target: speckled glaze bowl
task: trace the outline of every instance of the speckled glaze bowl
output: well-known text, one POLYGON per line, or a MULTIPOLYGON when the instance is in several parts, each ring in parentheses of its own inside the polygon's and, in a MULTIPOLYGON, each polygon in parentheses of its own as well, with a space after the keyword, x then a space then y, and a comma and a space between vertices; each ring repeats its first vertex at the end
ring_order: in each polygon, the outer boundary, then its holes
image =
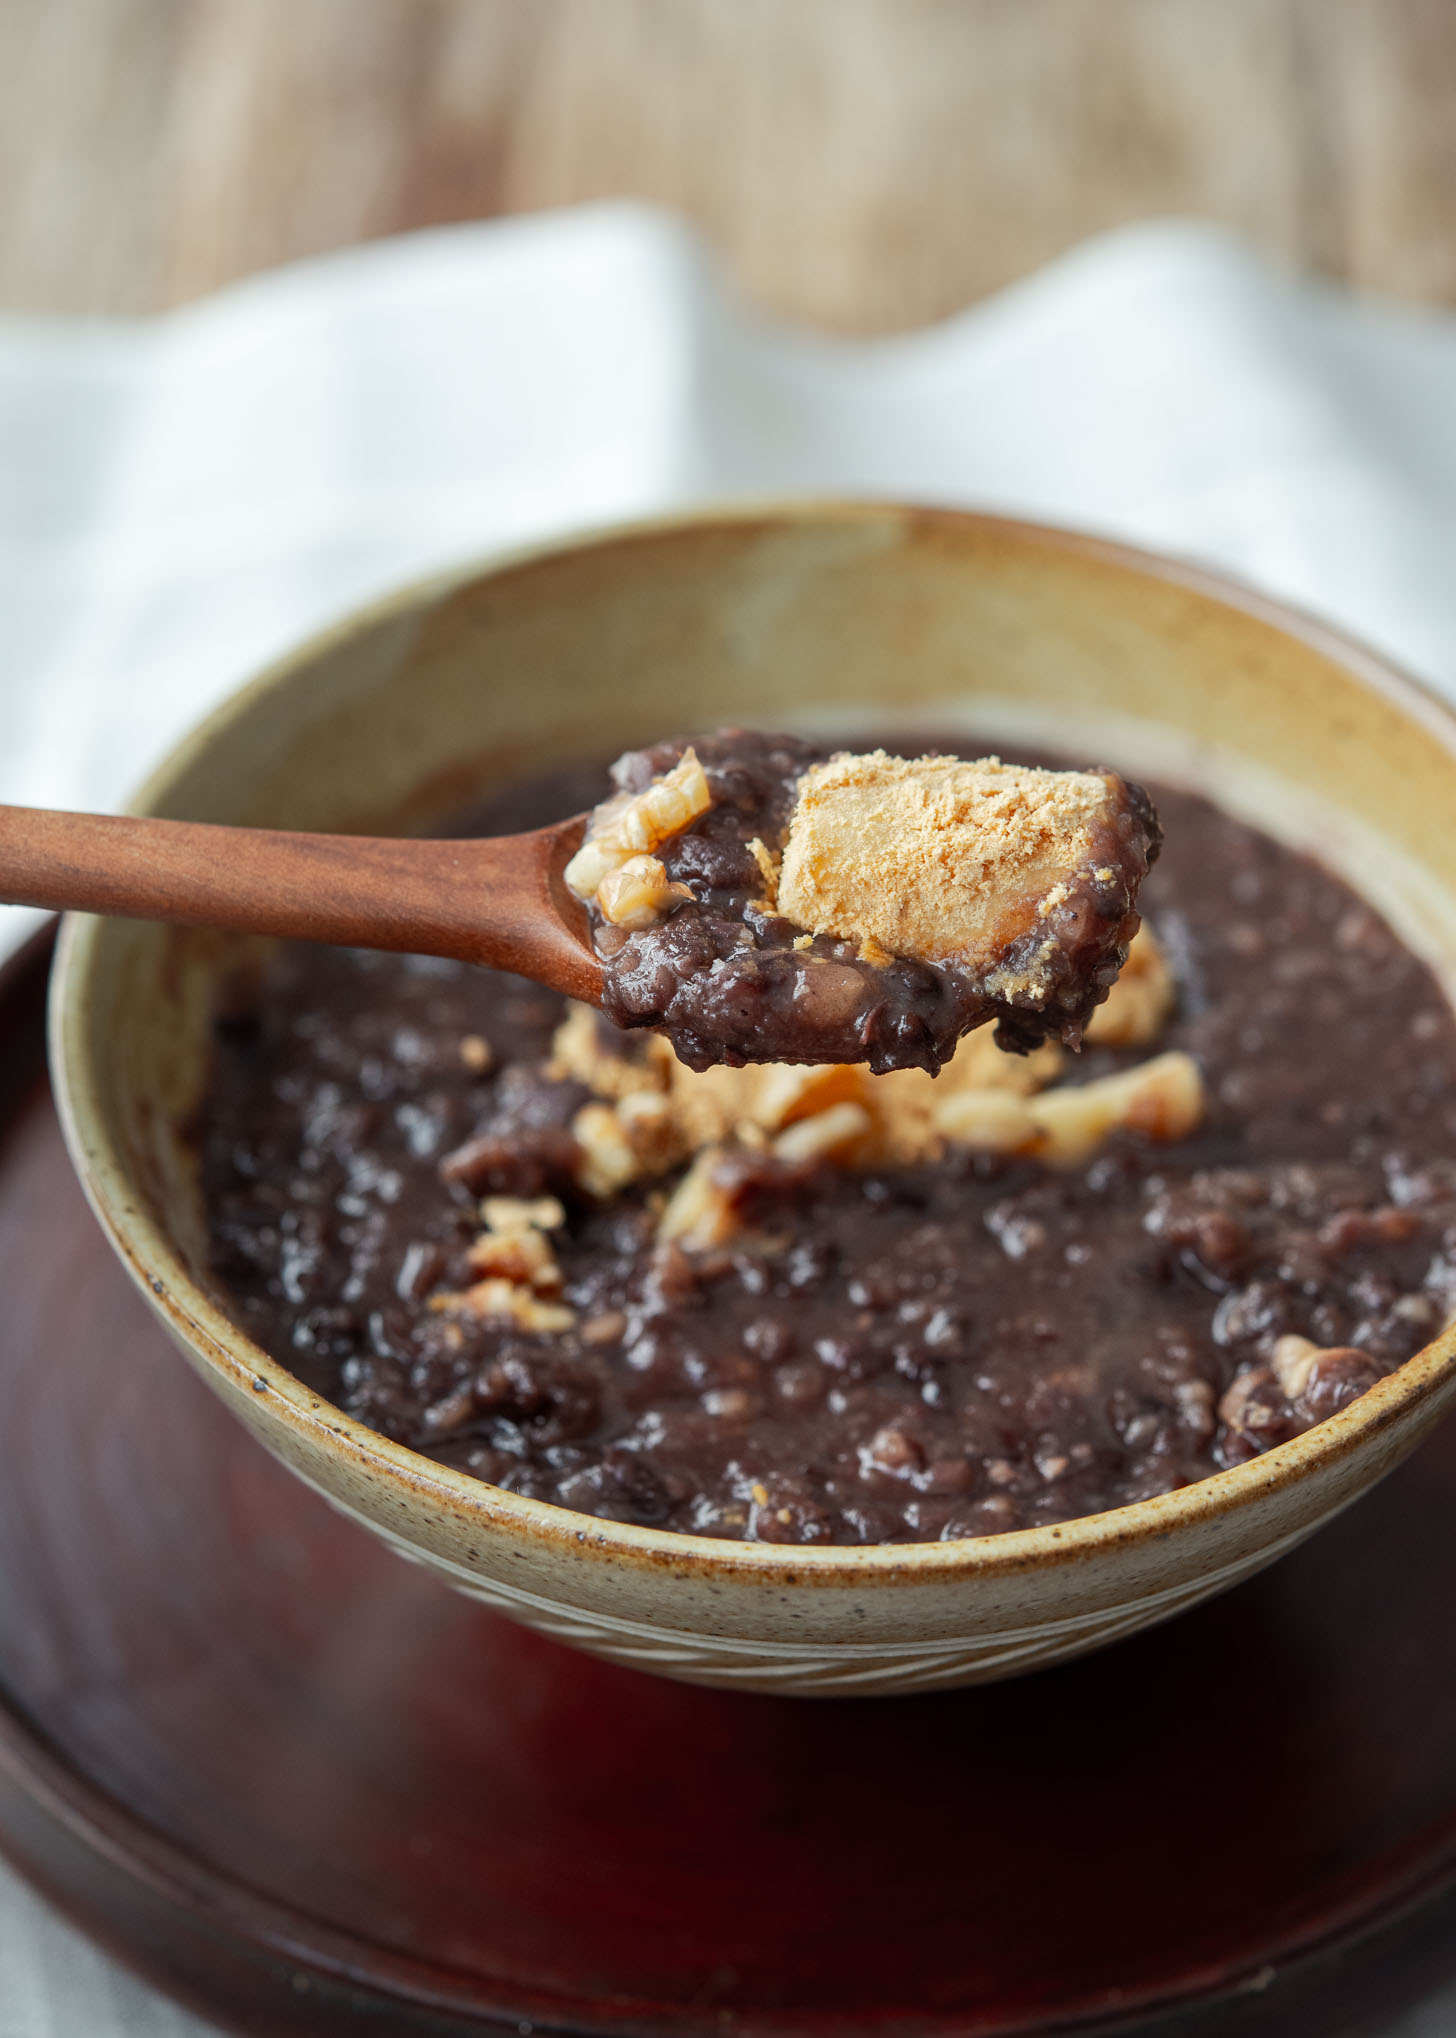
MULTIPOLYGON (((1366 650, 1209 575, 1076 536, 975 516, 883 506, 805 505, 678 518, 518 556, 408 590, 300 649, 240 693, 178 749, 138 799, 138 811, 235 823, 367 831, 424 826, 485 785, 547 766, 564 752, 607 752, 691 725, 963 728, 985 742, 1054 736, 1058 747, 1209 790, 1229 808, 1320 854, 1391 918, 1450 985, 1456 971, 1456 718, 1366 650)), ((1341 1414, 1287 1444, 1187 1489, 1056 1527, 936 1544, 840 1550, 743 1544, 609 1523, 497 1490, 385 1440, 318 1398, 238 1330, 212 1280, 188 1123, 208 1077, 210 1014, 221 971, 237 968, 243 943, 207 933, 73 917, 63 932, 51 1009, 53 1061, 67 1141, 92 1203, 115 1248, 184 1354, 263 1443, 335 1506, 463 1591, 562 1640, 673 1678, 803 1695, 906 1691, 999 1678, 1102 1646, 1237 1582, 1303 1539, 1403 1459, 1456 1395, 1456 1332, 1448 1332, 1341 1414)))

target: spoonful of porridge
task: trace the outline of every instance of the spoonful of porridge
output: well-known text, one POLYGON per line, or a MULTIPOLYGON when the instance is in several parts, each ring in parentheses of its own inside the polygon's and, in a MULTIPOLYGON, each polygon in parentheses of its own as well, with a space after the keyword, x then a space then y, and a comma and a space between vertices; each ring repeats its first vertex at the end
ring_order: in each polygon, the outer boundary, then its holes
POLYGON ((867 1062, 873 1071, 942 1065, 963 1033, 994 1020, 999 1045, 1021 1053, 1052 1037, 1072 1045, 1118 975, 1138 926, 1137 891, 1162 839, 1148 796, 1110 771, 1064 772, 950 757, 837 752, 796 738, 736 730, 625 754, 611 770, 615 792, 591 813, 519 836, 454 841, 316 834, 0 807, 0 899, 57 910, 81 910, 330 943, 447 956, 514 972, 602 1008, 619 1026, 660 1028, 689 1067, 756 1062, 867 1062))
POLYGON ((941 1067, 966 1031, 995 1020, 999 1046, 1024 1053, 1051 1037, 1077 1047, 1085 1023, 1114 983, 1138 926, 1137 891, 1162 842, 1148 795, 1109 771, 1054 771, 950 756, 836 752, 790 737, 727 730, 690 745, 675 741, 624 755, 612 769, 617 792, 589 816, 584 841, 564 871, 566 885, 586 903, 605 976, 599 1003, 621 1027, 660 1027, 689 1067, 750 1061, 868 1063, 873 1071, 941 1067))

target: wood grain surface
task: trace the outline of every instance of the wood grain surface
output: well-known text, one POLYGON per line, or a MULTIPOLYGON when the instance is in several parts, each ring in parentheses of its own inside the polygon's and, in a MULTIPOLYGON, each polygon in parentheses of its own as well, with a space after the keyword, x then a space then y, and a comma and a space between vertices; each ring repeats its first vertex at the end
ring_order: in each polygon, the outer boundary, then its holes
POLYGON ((153 312, 275 263, 409 228, 631 193, 683 211, 713 238, 742 287, 763 306, 848 331, 893 330, 940 316, 1028 272, 1091 232, 1150 215, 1196 215, 1225 223, 1285 260, 1409 299, 1456 303, 1456 4, 1451 0, 0 0, 0 308, 77 313, 153 312))

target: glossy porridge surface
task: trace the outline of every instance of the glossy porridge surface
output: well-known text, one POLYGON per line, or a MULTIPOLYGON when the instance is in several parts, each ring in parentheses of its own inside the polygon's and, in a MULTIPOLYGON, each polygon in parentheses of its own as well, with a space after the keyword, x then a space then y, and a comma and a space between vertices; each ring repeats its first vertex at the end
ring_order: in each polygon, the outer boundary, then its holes
MULTIPOLYGON (((1150 1046, 1094 1047, 1062 1063, 1055 1084, 1083 1084, 1173 1049, 1195 1058, 1207 1112, 1197 1132, 1163 1145, 1123 1130, 1076 1168, 949 1147, 939 1160, 869 1167, 749 1150, 732 1159, 733 1230, 708 1244, 660 1235, 680 1167, 596 1196, 583 1191, 579 1115, 601 1097, 551 1059, 562 1002, 524 982, 443 962, 296 947, 219 1019, 216 1080, 204 1123, 204 1181, 218 1275, 244 1328, 305 1381, 380 1431, 491 1482, 592 1514, 714 1535, 800 1543, 929 1540, 1055 1522, 1173 1488, 1258 1452, 1337 1410, 1431 1339, 1456 1301, 1456 1030, 1433 977, 1349 889, 1315 864, 1183 792, 1153 788, 1167 843, 1141 899, 1172 968, 1178 1003, 1150 1046), (544 1234, 552 1273, 513 1315, 460 1304, 479 1284, 482 1198, 561 1205, 544 1234)), ((561 774, 496 802, 480 826, 510 829, 591 804, 601 774, 561 774)))

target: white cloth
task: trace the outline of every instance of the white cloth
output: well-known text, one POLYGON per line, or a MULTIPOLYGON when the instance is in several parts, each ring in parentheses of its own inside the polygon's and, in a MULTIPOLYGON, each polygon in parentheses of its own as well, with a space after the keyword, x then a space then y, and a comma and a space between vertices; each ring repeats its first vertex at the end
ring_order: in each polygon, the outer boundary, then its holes
MULTIPOLYGON (((735 302, 690 234, 668 216, 611 204, 555 216, 431 232, 279 271, 160 321, 130 325, 0 319, 0 801, 106 808, 120 803, 179 733, 239 681, 308 632, 411 577, 521 541, 708 498, 838 491, 987 507, 1087 527, 1224 566, 1363 635, 1456 697, 1456 319, 1368 305, 1275 272, 1238 243, 1204 227, 1149 224, 1100 239, 997 298, 927 333, 860 344, 772 326, 735 302)), ((119 1976, 0 1872, 0 2038, 175 2038, 201 2029, 119 1976)), ((1456 1999, 1406 2028, 1427 2038, 1456 2027, 1456 1999)), ((27 918, 8 909, 0 941, 17 940, 27 918)))

